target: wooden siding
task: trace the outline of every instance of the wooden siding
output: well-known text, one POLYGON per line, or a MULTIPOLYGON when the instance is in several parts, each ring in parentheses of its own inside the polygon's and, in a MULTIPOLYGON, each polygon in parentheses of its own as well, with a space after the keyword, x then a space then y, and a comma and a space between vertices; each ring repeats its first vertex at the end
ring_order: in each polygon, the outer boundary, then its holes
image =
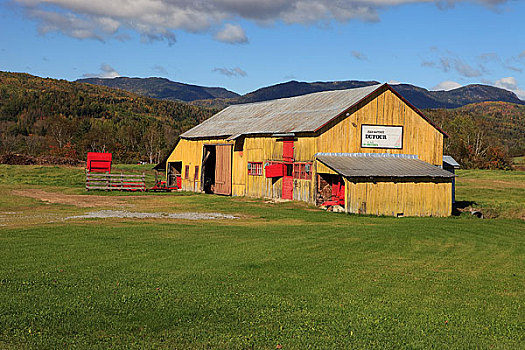
POLYGON ((346 211, 350 213, 363 214, 395 216, 399 215, 408 216, 447 216, 451 215, 452 204, 451 193, 451 181, 443 182, 355 182, 345 179, 346 211))
POLYGON ((340 122, 329 129, 316 138, 316 152, 376 153, 409 154, 416 154, 419 159, 434 165, 442 165, 443 135, 394 94, 387 90, 340 122), (384 125, 403 125, 403 149, 397 149, 361 148, 361 128, 361 124, 384 125))

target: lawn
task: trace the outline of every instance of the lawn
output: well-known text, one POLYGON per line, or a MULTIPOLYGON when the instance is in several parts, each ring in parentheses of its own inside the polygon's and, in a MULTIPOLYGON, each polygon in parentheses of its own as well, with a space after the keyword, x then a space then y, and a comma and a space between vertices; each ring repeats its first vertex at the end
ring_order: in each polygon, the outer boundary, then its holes
POLYGON ((301 203, 268 204, 261 200, 180 193, 139 195, 127 194, 84 193, 82 170, 73 168, 0 167, 0 225, 0 292, 0 348, 237 348, 275 349, 279 344, 284 349, 323 348, 493 348, 516 349, 525 348, 525 274, 525 221, 513 218, 524 204, 522 173, 463 171, 458 178, 458 198, 499 212, 496 219, 482 220, 466 215, 448 218, 404 218, 374 217, 327 213, 301 203), (237 215, 235 220, 75 219, 64 221, 64 217, 101 209, 123 208, 143 212, 219 212, 237 215), (51 202, 31 197, 38 190, 56 194, 51 202), (36 179, 54 177, 47 185, 36 179), (41 175, 26 180, 33 173, 41 175), (85 202, 92 207, 78 206, 85 202))

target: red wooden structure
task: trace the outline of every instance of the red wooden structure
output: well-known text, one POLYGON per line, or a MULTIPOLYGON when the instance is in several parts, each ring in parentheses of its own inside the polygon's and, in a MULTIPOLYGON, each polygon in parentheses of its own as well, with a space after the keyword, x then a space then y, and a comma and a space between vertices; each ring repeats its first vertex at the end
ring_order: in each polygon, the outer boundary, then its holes
POLYGON ((265 166, 265 174, 266 178, 269 178, 280 177, 284 176, 284 170, 285 168, 283 163, 281 162, 273 162, 265 166))
POLYGON ((112 153, 88 152, 87 157, 87 169, 88 173, 111 173, 112 157, 112 153))

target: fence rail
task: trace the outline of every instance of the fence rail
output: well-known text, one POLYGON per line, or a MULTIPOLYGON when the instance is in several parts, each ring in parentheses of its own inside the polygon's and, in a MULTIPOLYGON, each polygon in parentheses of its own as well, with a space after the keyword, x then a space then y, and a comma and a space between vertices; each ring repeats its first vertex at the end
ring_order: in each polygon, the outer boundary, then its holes
POLYGON ((92 173, 86 172, 86 191, 93 190, 120 191, 146 191, 145 180, 145 174, 139 175, 120 174, 98 173, 92 173))

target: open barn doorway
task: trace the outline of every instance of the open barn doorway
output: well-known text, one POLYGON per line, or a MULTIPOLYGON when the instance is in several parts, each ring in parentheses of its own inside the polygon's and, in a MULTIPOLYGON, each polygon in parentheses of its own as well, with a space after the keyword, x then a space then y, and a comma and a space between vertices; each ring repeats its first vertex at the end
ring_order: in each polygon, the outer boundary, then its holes
POLYGON ((317 193, 316 204, 329 210, 333 210, 336 208, 345 208, 345 186, 343 177, 341 175, 333 174, 329 174, 319 173, 317 181, 317 193))
POLYGON ((168 162, 167 175, 167 187, 176 187, 180 189, 181 187, 182 162, 183 161, 178 161, 176 162, 168 162))
POLYGON ((232 183, 232 145, 204 145, 201 176, 202 190, 206 193, 210 193, 226 195, 231 195, 232 183))

